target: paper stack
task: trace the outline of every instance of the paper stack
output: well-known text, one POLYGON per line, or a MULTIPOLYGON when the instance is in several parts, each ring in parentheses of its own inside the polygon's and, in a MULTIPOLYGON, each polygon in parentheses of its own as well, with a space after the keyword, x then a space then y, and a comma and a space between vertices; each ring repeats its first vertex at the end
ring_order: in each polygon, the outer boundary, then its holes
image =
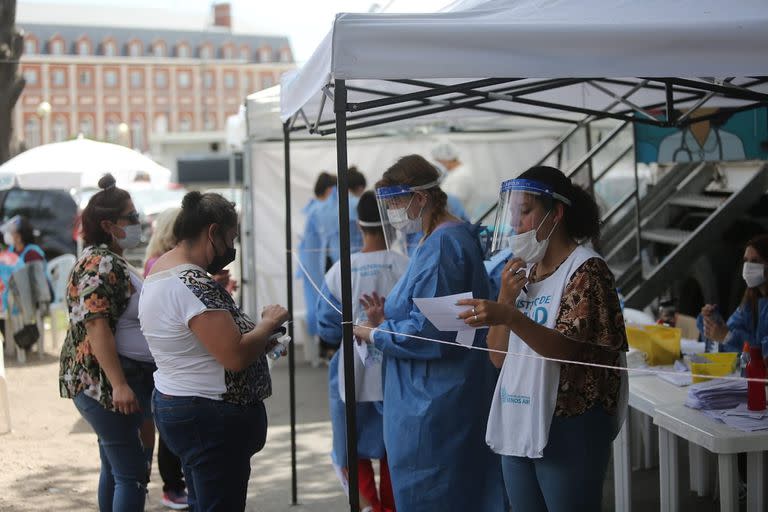
POLYGON ((695 409, 712 410, 717 410, 732 409, 743 403, 746 403, 747 395, 747 380, 712 380, 690 386, 688 397, 684 405, 695 409))
POLYGON ((747 409, 746 403, 741 403, 736 408, 718 411, 702 411, 708 416, 712 418, 723 422, 733 428, 746 432, 751 432, 768 430, 768 410, 758 411, 751 411, 747 409))

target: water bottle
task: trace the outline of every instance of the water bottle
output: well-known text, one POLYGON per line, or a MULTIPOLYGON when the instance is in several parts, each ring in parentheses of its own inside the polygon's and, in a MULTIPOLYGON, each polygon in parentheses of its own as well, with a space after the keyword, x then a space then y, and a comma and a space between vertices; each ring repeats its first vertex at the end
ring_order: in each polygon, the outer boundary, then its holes
POLYGON ((742 378, 747 376, 747 367, 749 363, 750 359, 750 346, 748 341, 744 341, 742 352, 739 358, 740 374, 742 378))
POLYGON ((287 346, 291 339, 290 336, 285 336, 282 340, 277 342, 275 346, 271 349, 267 355, 270 359, 275 360, 279 359, 287 349, 287 346))

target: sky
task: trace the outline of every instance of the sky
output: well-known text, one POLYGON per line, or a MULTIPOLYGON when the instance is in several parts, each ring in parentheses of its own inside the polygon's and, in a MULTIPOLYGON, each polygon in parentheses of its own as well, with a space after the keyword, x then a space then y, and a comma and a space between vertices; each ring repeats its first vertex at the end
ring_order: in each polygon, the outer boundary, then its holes
MULTIPOLYGON (((335 14, 339 12, 366 12, 384 9, 388 12, 433 12, 451 3, 451 0, 231 0, 234 31, 270 34, 280 34, 289 36, 296 61, 300 64, 306 61, 331 27, 335 14)), ((105 20, 104 24, 131 24, 127 11, 125 0, 17 0, 17 21, 56 22, 93 24, 99 20, 105 20), (89 13, 94 21, 87 21, 89 13)), ((154 11, 157 15, 143 15, 136 18, 134 24, 149 28, 197 28, 201 30, 213 0, 131 0, 128 4, 134 9, 154 11)))

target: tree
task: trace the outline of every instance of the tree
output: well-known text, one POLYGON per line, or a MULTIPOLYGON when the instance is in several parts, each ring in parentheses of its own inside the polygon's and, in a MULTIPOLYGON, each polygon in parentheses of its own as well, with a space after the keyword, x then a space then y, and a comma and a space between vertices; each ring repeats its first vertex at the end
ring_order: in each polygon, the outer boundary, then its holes
POLYGON ((18 75, 19 60, 23 51, 23 34, 15 27, 16 9, 16 0, 0 0, 0 165, 10 158, 10 145, 13 128, 12 123, 12 115, 13 109, 21 94, 25 84, 24 79, 18 75))

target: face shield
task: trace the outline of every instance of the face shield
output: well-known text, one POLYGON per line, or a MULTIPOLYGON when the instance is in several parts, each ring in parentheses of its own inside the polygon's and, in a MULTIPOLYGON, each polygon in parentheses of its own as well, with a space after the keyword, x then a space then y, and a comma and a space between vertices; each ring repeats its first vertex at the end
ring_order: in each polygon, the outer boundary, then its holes
POLYGON ((422 219, 423 209, 416 206, 416 192, 426 190, 438 186, 438 181, 418 186, 396 185, 376 189, 376 197, 383 227, 388 250, 400 252, 407 255, 407 235, 422 231, 422 219))
POLYGON ((555 192, 546 185, 538 181, 523 179, 512 179, 502 183, 496 219, 491 236, 490 257, 503 250, 511 250, 514 257, 519 257, 531 263, 543 256, 541 249, 546 249, 546 243, 554 230, 554 226, 544 232, 536 233, 551 213, 551 209, 542 214, 537 206, 542 199, 556 200, 570 206, 571 200, 555 192))

